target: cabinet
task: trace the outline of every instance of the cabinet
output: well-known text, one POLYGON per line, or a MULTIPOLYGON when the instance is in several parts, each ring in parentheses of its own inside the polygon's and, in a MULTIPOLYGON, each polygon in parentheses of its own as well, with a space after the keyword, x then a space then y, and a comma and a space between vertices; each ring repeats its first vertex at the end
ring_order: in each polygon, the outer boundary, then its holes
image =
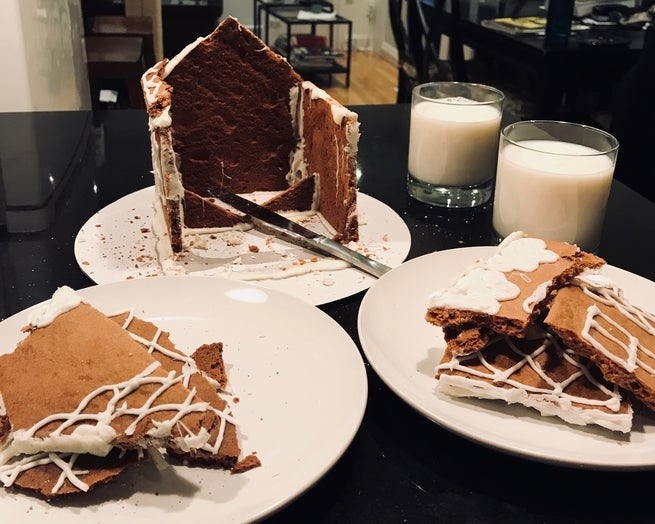
POLYGON ((325 74, 329 75, 340 74, 345 75, 345 86, 349 87, 352 49, 352 21, 337 14, 328 18, 305 18, 299 15, 301 11, 305 13, 310 11, 295 3, 254 0, 255 30, 270 47, 285 57, 298 73, 304 76, 312 74, 325 74), (318 27, 327 27, 326 48, 319 53, 309 53, 304 57, 297 54, 298 47, 293 45, 294 40, 311 40, 311 37, 318 37, 318 27), (286 31, 286 37, 280 42, 269 42, 269 26, 271 18, 277 19, 285 25, 286 31), (339 26, 343 26, 347 29, 346 49, 344 53, 334 53, 335 28, 339 26), (309 34, 305 33, 309 27, 309 34), (298 31, 304 29, 304 33, 298 31))

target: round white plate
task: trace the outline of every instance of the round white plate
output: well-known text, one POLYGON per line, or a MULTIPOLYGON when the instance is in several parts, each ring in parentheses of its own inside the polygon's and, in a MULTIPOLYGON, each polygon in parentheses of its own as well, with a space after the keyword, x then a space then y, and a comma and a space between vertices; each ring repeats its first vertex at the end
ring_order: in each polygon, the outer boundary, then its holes
MULTIPOLYGON (((632 431, 626 435, 590 426, 572 426, 554 417, 543 417, 536 411, 498 401, 452 398, 437 392, 434 370, 441 358, 445 345, 441 330, 424 320, 430 293, 450 284, 461 271, 480 258, 487 258, 495 251, 495 247, 472 247, 437 252, 413 259, 386 274, 368 290, 361 304, 358 320, 359 337, 365 354, 373 368, 386 384, 402 399, 429 419, 454 432, 474 441, 502 451, 536 460, 599 469, 645 469, 655 467, 655 415, 636 405, 632 431)), ((655 310, 655 282, 608 265, 602 270, 624 288, 626 298, 634 304, 651 311, 655 310)))
MULTIPOLYGON (((250 521, 261 518, 280 508, 301 494, 330 469, 350 444, 362 420, 367 398, 367 380, 362 358, 354 342, 336 322, 318 309, 289 295, 252 284, 213 278, 162 277, 151 279, 138 279, 82 289, 78 294, 108 315, 134 305, 136 315, 153 322, 171 334, 171 338, 180 350, 191 352, 203 343, 222 341, 229 378, 228 389, 241 399, 234 407, 242 438, 241 446, 245 455, 255 451, 263 465, 238 475, 211 468, 174 466, 160 473, 148 463, 130 469, 109 485, 52 505, 26 494, 0 489, 0 504, 3 522, 98 523, 114 524, 118 522, 150 523, 211 522, 229 523, 250 521)), ((0 323, 0 352, 10 352, 25 335, 19 331, 27 322, 27 309, 0 323)))
MULTIPOLYGON (((74 249, 76 259, 81 269, 94 283, 103 284, 130 279, 164 275, 155 252, 156 238, 151 228, 153 213, 154 185, 130 194, 112 203, 90 217, 77 234, 74 249)), ((246 272, 229 271, 231 261, 237 257, 241 260, 268 260, 273 252, 283 255, 274 260, 292 259, 284 254, 291 252, 293 257, 308 260, 323 257, 278 240, 272 242, 269 236, 255 230, 223 233, 218 238, 209 240, 204 248, 196 250, 182 262, 189 276, 215 276, 245 280, 246 272), (257 246, 259 250, 256 254, 250 250, 250 246, 257 246)), ((411 235, 404 221, 387 205, 365 194, 358 193, 358 209, 360 224, 360 241, 351 243, 350 247, 391 267, 396 267, 404 261, 410 249, 411 235)), ((295 272, 300 267, 308 269, 306 274, 282 278, 284 271, 279 273, 279 278, 256 281, 269 288, 284 291, 315 305, 331 302, 351 295, 369 288, 376 278, 350 267, 334 270, 312 271, 308 268, 319 266, 310 262, 293 267, 295 272)))

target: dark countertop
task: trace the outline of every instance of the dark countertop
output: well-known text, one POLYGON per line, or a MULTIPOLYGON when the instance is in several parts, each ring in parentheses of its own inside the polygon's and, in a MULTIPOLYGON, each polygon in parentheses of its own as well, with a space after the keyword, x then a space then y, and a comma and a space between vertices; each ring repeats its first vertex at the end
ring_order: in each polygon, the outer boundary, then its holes
MULTIPOLYGON (((469 441, 442 428, 423 417, 392 393, 368 365, 369 397, 365 418, 351 446, 333 468, 302 496, 270 518, 269 522, 425 522, 546 523, 653 522, 650 500, 650 483, 655 477, 650 471, 592 471, 539 463, 502 453, 469 441)), ((90 144, 79 157, 69 183, 57 198, 52 225, 35 233, 10 233, 0 228, 0 320, 51 296, 55 289, 64 284, 77 288, 93 285, 76 264, 72 246, 78 230, 93 213, 124 195, 152 184, 146 114, 138 110, 111 111, 95 119, 104 125, 92 133, 90 144)), ((409 105, 353 107, 360 114, 361 132, 359 159, 361 191, 387 203, 405 220, 413 237, 409 258, 442 249, 497 243, 491 227, 491 205, 472 212, 438 212, 410 200, 405 190, 409 105)), ((599 254, 611 264, 655 280, 655 267, 647 255, 655 250, 655 205, 616 180, 612 190, 599 254)), ((357 314, 364 292, 320 307, 341 324, 358 345, 357 314)), ((0 124, 0 145, 7 129, 0 124)), ((5 119, 21 115, 0 115, 0 123, 5 119)), ((0 176, 16 176, 2 171, 0 176)))

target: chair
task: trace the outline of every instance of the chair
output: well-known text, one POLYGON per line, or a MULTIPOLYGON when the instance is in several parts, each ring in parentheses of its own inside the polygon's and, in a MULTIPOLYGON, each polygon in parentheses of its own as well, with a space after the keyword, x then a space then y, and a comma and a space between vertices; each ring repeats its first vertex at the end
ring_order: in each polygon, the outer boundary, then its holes
POLYGON ((154 43, 153 22, 151 17, 147 16, 97 16, 93 18, 91 27, 89 34, 101 36, 139 36, 143 38, 143 51, 145 64, 149 67, 155 64, 156 60, 154 43))
POLYGON ((398 54, 397 64, 398 72, 398 78, 397 103, 409 102, 411 99, 411 92, 414 86, 422 82, 423 73, 418 71, 418 65, 421 61, 420 57, 416 57, 417 52, 410 47, 410 41, 406 21, 407 14, 404 9, 406 2, 405 0, 388 0, 388 10, 392 31, 398 54))
POLYGON ((427 44, 431 54, 442 67, 447 64, 452 80, 461 81, 468 81, 468 76, 464 54, 464 46, 462 42, 460 30, 460 0, 449 0, 450 12, 446 11, 446 0, 433 0, 429 2, 422 0, 412 0, 415 5, 416 14, 422 33, 427 35, 427 44), (449 57, 448 61, 439 60, 441 40, 441 36, 447 36, 449 40, 449 57))
POLYGON ((398 52, 398 88, 397 103, 410 102, 412 88, 421 83, 439 80, 451 80, 466 81, 467 75, 462 45, 457 25, 459 18, 459 0, 451 0, 451 13, 445 13, 445 0, 435 0, 434 6, 427 5, 424 0, 388 0, 388 10, 395 42, 398 52), (450 42, 450 60, 441 60, 440 55, 441 35, 449 36, 450 42))
POLYGON ((140 83, 140 79, 146 68, 143 55, 143 38, 138 36, 108 36, 86 35, 85 40, 87 59, 87 64, 93 107, 98 107, 98 94, 102 86, 102 81, 118 81, 122 83, 127 95, 129 107, 136 108, 144 108, 145 105, 140 83))

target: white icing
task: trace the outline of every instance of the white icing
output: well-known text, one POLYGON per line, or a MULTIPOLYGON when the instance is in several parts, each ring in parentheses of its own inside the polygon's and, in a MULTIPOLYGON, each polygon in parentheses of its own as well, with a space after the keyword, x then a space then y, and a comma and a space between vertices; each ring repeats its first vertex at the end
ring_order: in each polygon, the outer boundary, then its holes
POLYGON ((556 416, 570 423, 580 425, 594 424, 616 431, 629 432, 632 424, 632 410, 625 414, 619 413, 621 398, 618 387, 610 389, 595 379, 589 371, 589 363, 584 364, 575 356, 571 350, 560 347, 552 336, 544 334, 542 343, 529 353, 523 352, 510 337, 501 337, 491 343, 502 339, 509 345, 516 357, 516 363, 507 369, 496 368, 484 355, 484 351, 461 357, 454 356, 450 361, 440 364, 436 369, 439 390, 451 396, 503 400, 510 404, 517 403, 538 410, 543 416, 556 416), (574 371, 567 376, 558 380, 545 369, 540 366, 537 359, 545 351, 554 352, 573 366, 574 371), (602 399, 592 399, 568 393, 567 388, 574 382, 581 379, 596 387, 602 394, 602 399), (542 380, 544 386, 529 386, 512 377, 525 366, 529 366, 542 380), (466 375, 449 375, 449 370, 468 374, 466 375), (481 370, 473 369, 470 365, 481 365, 485 368, 481 370))
MULTIPOLYGON (((479 261, 459 275, 451 286, 433 293, 429 298, 429 307, 464 309, 492 315, 497 314, 503 301, 515 299, 520 295, 520 287, 506 279, 506 272, 519 271, 523 273, 522 278, 530 280, 528 273, 534 272, 540 264, 556 262, 559 257, 556 253, 547 249, 544 240, 524 237, 522 232, 516 232, 509 236, 499 245, 494 254, 485 261, 479 261)), ((550 281, 537 284, 533 293, 523 303, 523 309, 529 314, 539 301, 545 297, 550 281)))
POLYGON ((514 284, 508 281, 503 273, 495 271, 490 271, 482 267, 474 267, 463 274, 459 278, 451 287, 433 293, 430 298, 430 306, 455 308, 460 309, 469 309, 493 315, 500 310, 500 301, 513 299, 519 295, 520 289, 514 284))
POLYGON ((75 454, 42 453, 35 455, 30 455, 21 457, 10 464, 4 466, 0 465, 0 480, 6 488, 11 486, 20 474, 30 469, 41 465, 54 464, 61 469, 61 474, 51 490, 52 493, 57 493, 63 484, 65 480, 69 480, 73 485, 84 492, 88 491, 89 487, 86 483, 80 480, 79 476, 88 473, 84 470, 74 470, 73 467, 79 455, 75 454))
POLYGON ((516 237, 509 242, 506 240, 498 246, 497 252, 486 261, 485 265, 486 269, 504 272, 515 271, 531 272, 536 270, 541 263, 551 263, 557 261, 559 257, 556 253, 547 249, 545 241, 537 238, 521 237, 516 237))
POLYGON ((637 336, 633 334, 642 331, 655 337, 655 316, 631 304, 624 298, 622 290, 608 278, 598 274, 585 273, 575 278, 573 284, 578 285, 583 292, 597 302, 609 306, 618 312, 628 321, 634 325, 633 333, 606 314, 595 304, 588 308, 581 337, 603 355, 630 373, 638 373, 640 369, 651 375, 655 375, 655 369, 651 363, 655 361, 655 348, 650 347, 637 336), (606 347, 593 333, 598 333, 615 344, 622 350, 622 354, 616 354, 606 347))
MULTIPOLYGON (((203 410, 212 410, 220 419, 220 431, 213 443, 209 440, 210 436, 203 427, 196 436, 188 432, 176 441, 177 446, 184 451, 199 449, 213 453, 217 453, 222 442, 227 421, 237 426, 237 421, 228 413, 232 410, 228 402, 223 411, 214 408, 207 404, 203 410)), ((200 371, 192 357, 167 349, 158 342, 163 330, 158 328, 151 339, 147 340, 130 332, 132 338, 144 345, 150 353, 156 351, 172 359, 182 363, 181 378, 185 387, 189 387, 191 377, 196 374, 200 375, 213 386, 217 392, 220 388, 218 382, 200 371)), ((134 319, 134 310, 131 309, 122 327, 129 331, 130 324, 134 319)), ((195 395, 195 389, 186 401, 190 403, 195 395)), ((176 423, 167 423, 170 433, 176 423)), ((160 432, 163 427, 163 423, 156 423, 160 432)))
MULTIPOLYGON (((191 357, 163 347, 158 341, 162 333, 162 329, 157 329, 150 341, 131 333, 132 338, 144 345, 149 353, 156 351, 183 364, 180 375, 170 370, 164 377, 156 373, 161 364, 156 360, 135 377, 120 383, 102 386, 87 394, 73 412, 52 414, 28 428, 12 431, 0 447, 0 480, 4 486, 11 486, 20 473, 38 465, 55 464, 62 472, 52 491, 56 493, 67 479, 80 490, 87 491, 89 486, 78 477, 88 472, 73 469, 78 455, 87 453, 105 457, 111 450, 117 435, 111 424, 114 419, 124 416, 132 416, 133 420, 124 432, 128 435, 133 434, 139 422, 150 415, 164 411, 175 412, 172 418, 160 421, 153 421, 153 426, 147 431, 148 441, 141 444, 145 447, 152 445, 166 445, 171 442, 184 452, 196 449, 217 453, 222 442, 227 422, 237 425, 230 413, 231 407, 227 402, 223 411, 214 408, 208 402, 197 399, 196 390, 192 388, 182 403, 168 403, 156 404, 157 400, 172 387, 180 383, 188 388, 192 375, 201 373, 191 357), (219 418, 220 423, 218 435, 213 441, 208 431, 202 427, 194 434, 183 422, 184 417, 192 413, 201 413, 207 411, 214 412, 219 418), (157 387, 141 406, 128 405, 126 399, 131 393, 145 385, 157 387), (85 411, 89 404, 101 395, 110 397, 103 411, 98 413, 89 413, 85 411), (51 424, 59 425, 46 436, 37 436, 40 429, 51 424), (75 424, 72 432, 66 430, 75 424)), ((60 288, 38 318, 52 322, 56 316, 76 306, 68 307, 75 302, 78 306, 82 299, 71 288, 60 288)), ((134 319, 134 311, 129 309, 123 328, 127 330, 134 319)), ((219 383, 203 374, 204 378, 218 391, 219 383)))
POLYGON ((172 119, 170 115, 170 106, 166 106, 161 112, 160 114, 150 119, 149 125, 151 129, 157 128, 170 127, 172 124, 172 119))
POLYGON ((115 430, 108 425, 109 419, 104 420, 100 418, 93 424, 81 424, 69 434, 64 434, 60 432, 71 424, 78 423, 85 418, 76 413, 70 414, 59 414, 49 417, 27 430, 15 430, 10 434, 11 442, 0 450, 0 465, 4 465, 15 456, 23 454, 34 454, 42 452, 64 452, 88 453, 98 456, 106 456, 112 448, 112 443, 116 436, 115 430), (71 423, 62 426, 46 437, 34 437, 37 431, 48 423, 56 421, 64 418, 71 423))
MULTIPOLYGON (((53 414, 36 423, 30 428, 13 431, 4 445, 0 449, 0 466, 4 466, 13 458, 22 454, 34 454, 42 452, 87 453, 104 457, 111 449, 116 434, 110 425, 113 420, 126 415, 135 418, 125 431, 125 435, 132 435, 139 421, 160 411, 174 411, 175 415, 171 419, 161 422, 148 431, 148 435, 155 439, 163 441, 170 436, 173 427, 183 427, 178 424, 182 418, 192 413, 208 411, 209 407, 207 402, 194 400, 197 394, 192 389, 184 402, 177 404, 155 404, 161 395, 180 382, 185 378, 170 371, 165 377, 154 373, 160 366, 160 362, 153 362, 139 374, 124 382, 102 386, 92 391, 82 400, 73 412, 53 414), (142 405, 128 406, 125 399, 134 391, 146 385, 158 387, 142 405), (102 395, 111 395, 103 412, 97 413, 88 413, 84 411, 92 401, 102 395), (43 438, 36 435, 41 428, 57 422, 59 426, 43 438), (64 433, 68 428, 77 424, 82 424, 71 433, 64 433)), ((187 446, 187 442, 200 442, 200 447, 204 446, 208 437, 204 432, 194 434, 186 430, 173 440, 182 447, 187 446)))
POLYGON ((523 303, 522 306, 523 311, 529 313, 533 310, 536 305, 546 298, 547 294, 549 288, 553 281, 546 281, 537 286, 534 290, 532 294, 527 297, 526 298, 523 303))
POLYGON ((69 480, 71 483, 84 491, 88 491, 88 485, 79 479, 79 475, 87 474, 89 470, 78 470, 72 469, 79 455, 77 454, 71 454, 67 461, 64 461, 60 455, 52 453, 47 456, 52 462, 60 468, 62 472, 52 490, 53 494, 57 492, 63 484, 65 480, 69 480))
POLYGON ((32 310, 28 317, 29 324, 34 327, 39 328, 49 325, 59 315, 73 309, 79 305, 82 301, 81 297, 76 294, 74 290, 67 286, 62 286, 55 291, 51 299, 45 303, 32 310))
POLYGON ((163 60, 157 63, 146 71, 142 76, 141 81, 147 106, 149 107, 157 102, 160 91, 163 86, 162 82, 179 63, 185 57, 200 43, 207 37, 198 37, 195 41, 184 47, 176 56, 169 60, 163 60))
POLYGON ((304 154, 305 144, 303 129, 304 121, 304 111, 302 102, 304 90, 300 89, 298 85, 291 86, 289 98, 292 127, 295 131, 297 143, 296 146, 290 154, 290 169, 286 176, 287 183, 291 186, 310 176, 308 172, 307 165, 304 154))
POLYGON ((333 236, 337 234, 337 232, 335 228, 328 222, 320 212, 318 212, 317 215, 318 216, 321 223, 326 230, 329 236, 333 236))
POLYGON ((217 271, 216 275, 226 278, 234 279, 242 281, 273 280, 280 280, 292 277, 304 275, 316 271, 333 271, 345 269, 351 267, 347 262, 337 259, 328 258, 297 264, 290 264, 282 266, 276 265, 272 267, 249 268, 241 265, 236 265, 232 267, 217 271))

